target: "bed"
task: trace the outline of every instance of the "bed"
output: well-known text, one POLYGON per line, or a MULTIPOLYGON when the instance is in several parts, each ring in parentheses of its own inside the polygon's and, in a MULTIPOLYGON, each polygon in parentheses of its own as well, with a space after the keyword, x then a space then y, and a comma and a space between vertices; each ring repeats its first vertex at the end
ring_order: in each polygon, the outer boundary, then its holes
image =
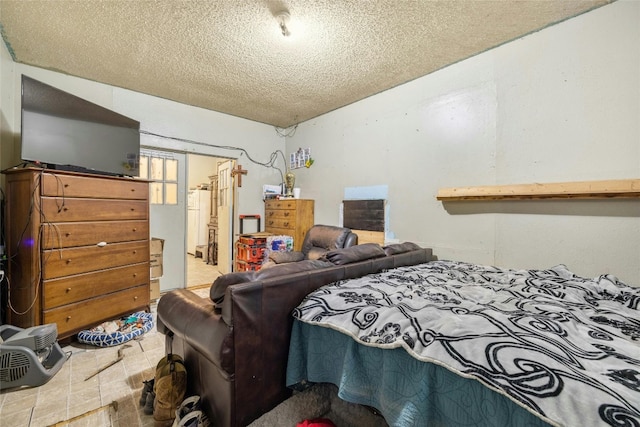
POLYGON ((391 426, 455 425, 522 426, 562 425, 567 426, 640 426, 640 289, 629 286, 609 274, 590 279, 577 276, 562 264, 546 270, 511 270, 452 261, 433 261, 327 285, 308 295, 295 311, 287 372, 287 385, 294 387, 309 383, 328 382, 337 385, 341 399, 377 408, 391 426))

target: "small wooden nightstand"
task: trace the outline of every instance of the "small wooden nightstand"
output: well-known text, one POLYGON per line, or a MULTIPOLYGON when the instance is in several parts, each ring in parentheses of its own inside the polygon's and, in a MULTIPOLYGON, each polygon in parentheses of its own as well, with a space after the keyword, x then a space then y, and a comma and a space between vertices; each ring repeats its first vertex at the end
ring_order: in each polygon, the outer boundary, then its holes
POLYGON ((293 237, 294 241, 294 250, 301 251, 303 241, 307 232, 314 224, 314 200, 298 199, 287 199, 275 200, 265 200, 265 231, 277 235, 288 235, 293 237))

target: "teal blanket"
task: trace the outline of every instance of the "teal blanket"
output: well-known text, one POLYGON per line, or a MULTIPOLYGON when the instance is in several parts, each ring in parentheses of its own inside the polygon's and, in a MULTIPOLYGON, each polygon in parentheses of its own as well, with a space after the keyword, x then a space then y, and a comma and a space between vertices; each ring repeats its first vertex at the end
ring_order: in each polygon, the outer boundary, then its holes
MULTIPOLYGON (((590 279, 577 276, 562 265, 545 270, 510 270, 451 261, 436 261, 419 265, 399 268, 325 286, 310 294, 294 311, 294 318, 313 326, 307 337, 311 342, 296 338, 302 349, 291 346, 292 370, 303 361, 308 372, 324 367, 338 371, 329 381, 341 386, 346 400, 376 399, 376 404, 368 403, 380 410, 392 425, 426 425, 423 416, 431 417, 434 396, 440 399, 444 391, 429 384, 436 364, 447 369, 446 383, 458 384, 457 375, 469 380, 464 387, 473 390, 484 387, 552 424, 571 426, 640 426, 640 289, 628 286, 609 274, 590 279), (329 329, 340 333, 330 341, 313 342, 321 333, 314 329, 329 329), (343 340, 340 334, 347 338, 344 360, 336 360, 331 354, 343 340), (406 406, 388 402, 392 397, 386 387, 392 387, 401 401, 411 398, 406 406), (323 362, 313 353, 327 346, 330 363, 323 362), (366 362, 365 357, 379 357, 370 370, 364 371, 358 367, 366 362), (345 382, 344 378, 356 375, 357 381, 345 382), (407 375, 405 366, 417 366, 407 375), (389 378, 378 378, 372 382, 370 375, 389 378)), ((454 394, 447 402, 472 406, 488 404, 454 394)), ((489 424, 497 412, 490 408, 492 416, 472 425, 513 425, 513 421, 489 424)), ((304 378, 304 372, 292 372, 291 383, 304 378)), ((446 403, 435 410, 450 414, 446 403)), ((441 422, 451 425, 447 414, 441 422)), ((439 372, 436 381, 446 374, 439 372)))

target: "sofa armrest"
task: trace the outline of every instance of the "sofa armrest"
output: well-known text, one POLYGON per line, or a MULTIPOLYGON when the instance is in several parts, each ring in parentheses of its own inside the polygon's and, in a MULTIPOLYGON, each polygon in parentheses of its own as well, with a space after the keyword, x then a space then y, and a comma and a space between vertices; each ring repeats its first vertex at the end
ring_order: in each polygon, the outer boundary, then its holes
POLYGON ((358 244, 358 235, 352 232, 350 232, 345 239, 344 248, 348 248, 354 246, 358 244))
POLYGON ((157 315, 158 331, 166 335, 174 334, 186 342, 219 368, 231 375, 234 371, 232 330, 224 321, 220 313, 215 311, 215 306, 209 298, 202 298, 187 289, 176 289, 162 296, 158 302, 157 315))

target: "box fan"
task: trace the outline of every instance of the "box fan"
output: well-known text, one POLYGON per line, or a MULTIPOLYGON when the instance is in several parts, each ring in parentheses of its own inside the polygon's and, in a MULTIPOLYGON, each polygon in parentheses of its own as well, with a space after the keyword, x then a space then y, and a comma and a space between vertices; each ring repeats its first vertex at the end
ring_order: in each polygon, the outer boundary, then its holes
POLYGON ((0 389, 5 389, 22 386, 38 386, 46 383, 57 373, 66 361, 66 357, 57 342, 57 325, 53 323, 24 329, 9 325, 0 325, 0 389))

